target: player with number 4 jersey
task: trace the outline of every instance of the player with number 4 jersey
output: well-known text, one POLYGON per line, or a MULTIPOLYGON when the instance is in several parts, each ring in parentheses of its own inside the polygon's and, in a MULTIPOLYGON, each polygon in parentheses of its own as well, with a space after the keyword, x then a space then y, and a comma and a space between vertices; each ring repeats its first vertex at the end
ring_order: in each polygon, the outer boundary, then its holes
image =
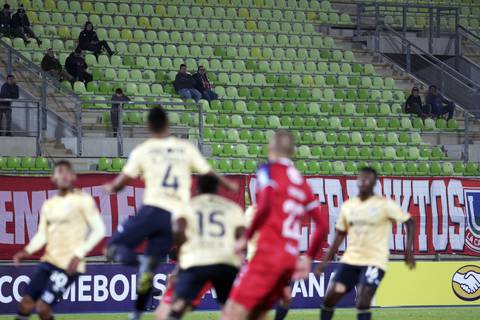
POLYGON ((148 117, 149 128, 152 136, 133 150, 121 173, 113 182, 105 185, 106 192, 117 192, 121 190, 133 179, 140 178, 146 183, 143 198, 143 205, 137 213, 119 226, 118 231, 108 242, 106 253, 108 259, 130 265, 139 265, 140 270, 137 285, 137 299, 135 305, 135 310, 129 319, 139 319, 147 304, 152 287, 153 273, 158 263, 165 259, 173 243, 172 234, 172 218, 187 209, 190 196, 192 173, 197 172, 201 174, 213 174, 229 189, 236 190, 237 186, 228 180, 214 173, 205 159, 198 150, 191 142, 170 136, 167 115, 163 108, 157 107, 151 110, 148 117), (144 240, 148 240, 144 256, 138 259, 134 251, 144 240))
POLYGON ((257 209, 251 224, 237 244, 237 250, 244 250, 249 240, 259 232, 259 237, 256 251, 251 261, 242 268, 228 301, 224 318, 229 320, 250 319, 260 319, 282 295, 284 288, 292 278, 298 265, 310 267, 311 260, 316 254, 327 235, 327 221, 321 217, 318 203, 305 179, 294 166, 290 159, 294 152, 293 138, 290 132, 282 130, 275 133, 269 145, 269 162, 259 168, 256 176, 257 180, 256 201, 257 209), (305 262, 298 264, 299 242, 301 234, 301 220, 306 214, 311 216, 317 226, 312 243, 305 258, 305 262))

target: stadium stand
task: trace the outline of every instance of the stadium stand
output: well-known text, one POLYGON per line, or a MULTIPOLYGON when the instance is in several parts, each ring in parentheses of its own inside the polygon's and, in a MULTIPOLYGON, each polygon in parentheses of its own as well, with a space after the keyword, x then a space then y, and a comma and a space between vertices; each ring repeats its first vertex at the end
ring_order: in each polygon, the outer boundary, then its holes
MULTIPOLYGON (((355 173, 357 168, 367 163, 387 175, 478 175, 478 168, 474 163, 465 164, 448 159, 442 148, 425 143, 421 137, 424 132, 456 132, 461 129, 455 118, 448 121, 416 118, 401 112, 406 95, 391 78, 381 76, 372 64, 363 64, 356 59, 354 52, 338 47, 333 38, 317 32, 314 23, 351 24, 350 16, 332 9, 329 1, 231 0, 163 1, 160 5, 155 1, 25 1, 6 1, 14 8, 24 4, 35 32, 43 41, 40 47, 35 41, 27 44, 21 39, 1 38, 38 65, 47 48, 53 47, 63 65, 68 55, 76 47, 78 35, 87 21, 92 21, 100 39, 105 39, 116 52, 114 56, 86 54, 85 58, 94 79, 90 83, 64 82, 64 86, 86 100, 109 100, 115 88, 120 87, 138 104, 126 106, 123 120, 126 125, 144 126, 147 107, 143 102, 160 98, 179 101, 172 84, 180 63, 186 63, 190 70, 196 70, 199 65, 205 66, 220 98, 210 103, 201 100, 205 112, 203 138, 206 152, 211 151, 211 164, 224 173, 251 173, 266 156, 267 150, 265 143, 276 128, 291 128, 298 142, 296 162, 299 169, 308 174, 334 174, 355 173)), ((125 161, 119 158, 100 158, 98 164, 99 171, 119 171, 125 161)), ((188 114, 172 111, 170 115, 173 125, 191 126, 199 120, 188 114)), ((3 171, 18 168, 32 168, 29 161, 9 158, 0 164, 3 171)), ((109 104, 95 104, 106 109, 98 115, 98 121, 110 125, 109 104)))

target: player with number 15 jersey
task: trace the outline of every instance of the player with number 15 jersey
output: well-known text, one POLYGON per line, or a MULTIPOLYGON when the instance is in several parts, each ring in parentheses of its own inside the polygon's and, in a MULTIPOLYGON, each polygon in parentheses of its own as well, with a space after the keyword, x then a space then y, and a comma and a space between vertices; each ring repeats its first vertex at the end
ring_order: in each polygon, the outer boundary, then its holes
POLYGON ((252 259, 242 270, 233 289, 226 310, 226 319, 258 319, 281 297, 284 288, 291 279, 296 267, 299 253, 299 242, 301 235, 301 220, 305 214, 310 215, 315 222, 317 226, 313 241, 308 251, 308 255, 312 258, 316 255, 321 244, 326 237, 327 223, 321 216, 318 203, 305 179, 294 166, 290 158, 293 154, 293 139, 289 131, 277 131, 269 145, 269 162, 259 168, 256 176, 257 180, 256 195, 257 209, 250 227, 246 231, 243 237, 237 244, 237 249, 245 247, 247 242, 258 232, 259 236, 256 252, 252 259))

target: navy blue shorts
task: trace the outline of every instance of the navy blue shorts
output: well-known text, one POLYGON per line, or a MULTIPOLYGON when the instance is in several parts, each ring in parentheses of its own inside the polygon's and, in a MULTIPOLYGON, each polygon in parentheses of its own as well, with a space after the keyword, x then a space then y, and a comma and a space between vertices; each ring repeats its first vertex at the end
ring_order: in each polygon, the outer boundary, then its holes
POLYGON ((145 250, 146 255, 160 259, 164 259, 170 251, 173 241, 172 230, 171 213, 163 209, 157 207, 145 205, 141 207, 137 214, 131 217, 118 227, 118 231, 111 238, 108 242, 108 245, 120 245, 125 246, 133 250, 145 240, 149 240, 145 250))
POLYGON ((30 297, 35 301, 39 299, 49 305, 53 305, 59 302, 63 294, 70 285, 75 281, 79 274, 69 276, 66 271, 46 262, 42 262, 37 266, 29 284, 26 289, 25 294, 30 297))
POLYGON ((211 283, 217 294, 217 300, 222 306, 226 302, 238 272, 238 268, 230 265, 220 264, 194 267, 180 270, 175 281, 175 298, 180 298, 186 301, 190 304, 196 299, 201 291, 207 283, 211 283))
POLYGON ((340 263, 336 269, 333 281, 344 284, 348 292, 352 289, 357 285, 361 285, 373 287, 376 289, 384 276, 385 272, 381 269, 375 266, 360 266, 340 263))

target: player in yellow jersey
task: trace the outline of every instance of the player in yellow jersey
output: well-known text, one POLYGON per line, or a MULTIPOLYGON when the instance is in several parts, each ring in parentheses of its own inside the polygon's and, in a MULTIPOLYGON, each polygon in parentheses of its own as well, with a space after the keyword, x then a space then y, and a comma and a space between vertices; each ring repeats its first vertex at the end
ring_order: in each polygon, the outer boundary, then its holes
POLYGON ((192 306, 192 302, 196 300, 206 285, 211 284, 215 289, 217 296, 217 300, 221 306, 225 304, 236 277, 242 259, 236 254, 234 246, 236 241, 243 233, 245 229, 245 223, 243 211, 236 203, 217 194, 218 184, 218 179, 210 174, 200 177, 198 189, 200 194, 191 200, 191 210, 176 220, 177 228, 176 238, 181 243, 182 239, 187 239, 179 248, 179 271, 175 281, 175 291, 170 313, 168 320, 180 319, 192 306))
POLYGON ((167 114, 162 108, 157 107, 150 110, 148 121, 151 137, 136 147, 131 153, 122 173, 105 186, 107 192, 117 192, 121 190, 131 181, 136 178, 141 178, 145 183, 145 189, 143 197, 143 205, 137 213, 119 226, 118 231, 108 242, 106 250, 106 255, 109 260, 139 267, 139 273, 137 287, 137 298, 134 311, 129 318, 133 320, 140 319, 142 313, 145 309, 152 288, 153 272, 160 261, 164 260, 172 245, 172 218, 178 214, 182 214, 187 207, 190 200, 192 172, 215 175, 223 185, 232 190, 236 191, 239 186, 213 172, 205 159, 194 145, 189 141, 170 136, 167 114), (143 256, 139 260, 133 250, 145 240, 148 242, 143 256))
POLYGON ((404 212, 393 200, 374 194, 374 190, 377 180, 377 174, 374 169, 367 167, 361 169, 358 178, 357 183, 359 190, 359 195, 348 200, 342 205, 336 226, 336 232, 333 242, 328 251, 323 262, 319 265, 317 272, 321 273, 327 264, 332 258, 347 235, 348 239, 347 247, 341 259, 334 277, 330 282, 323 303, 321 313, 321 320, 328 320, 332 319, 335 307, 342 297, 358 285, 356 304, 358 320, 371 320, 370 304, 377 288, 385 273, 389 255, 388 238, 393 222, 400 222, 405 224, 407 232, 407 238, 405 254, 405 262, 411 269, 415 267, 415 261, 412 251, 414 232, 414 223, 409 214, 404 212))
POLYGON ((85 265, 84 258, 103 238, 105 234, 105 227, 93 198, 89 195, 73 188, 76 177, 69 162, 62 160, 55 164, 52 180, 58 189, 58 194, 45 201, 41 209, 39 223, 37 232, 26 247, 14 256, 14 261, 17 266, 23 259, 45 247, 45 252, 41 259, 20 303, 15 319, 20 320, 28 319, 32 312, 36 309, 38 316, 43 320, 53 319, 51 306, 58 302, 64 292, 75 280, 79 274, 85 272, 85 265))

